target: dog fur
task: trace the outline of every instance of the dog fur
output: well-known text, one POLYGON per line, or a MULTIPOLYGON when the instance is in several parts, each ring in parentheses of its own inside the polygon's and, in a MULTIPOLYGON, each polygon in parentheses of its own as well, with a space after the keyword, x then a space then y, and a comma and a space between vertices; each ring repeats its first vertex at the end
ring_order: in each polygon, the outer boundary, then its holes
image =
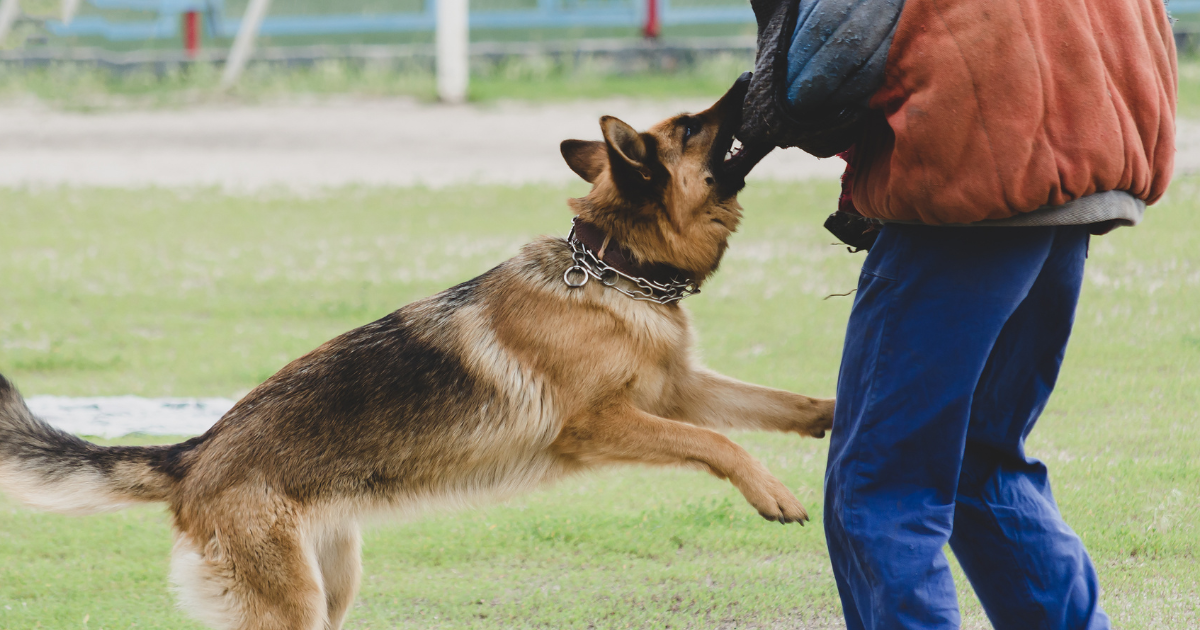
MULTIPOLYGON (((100 447, 53 428, 31 415, 15 388, 0 376, 0 489, 32 506, 76 515, 116 509, 138 502, 167 502, 173 515, 175 538, 171 575, 183 607, 214 628, 250 630, 339 629, 359 586, 361 521, 374 515, 414 515, 432 504, 458 507, 529 491, 569 474, 612 462, 693 466, 730 481, 767 520, 802 522, 808 515, 790 491, 745 451, 716 430, 735 428, 791 432, 818 437, 831 427, 834 402, 743 383, 705 369, 693 358, 689 316, 680 305, 636 301, 595 281, 572 289, 562 279, 573 258, 564 239, 543 237, 524 247, 516 257, 475 278, 336 338, 283 368, 243 398, 206 434, 177 445, 151 447, 100 447)), ((642 262, 671 264, 703 282, 716 268, 742 213, 735 196, 755 158, 735 168, 724 157, 740 118, 743 84, 705 112, 667 119, 641 134, 614 117, 601 118, 604 142, 566 141, 561 148, 569 166, 594 185, 589 195, 569 202, 577 216, 601 228, 642 262)))

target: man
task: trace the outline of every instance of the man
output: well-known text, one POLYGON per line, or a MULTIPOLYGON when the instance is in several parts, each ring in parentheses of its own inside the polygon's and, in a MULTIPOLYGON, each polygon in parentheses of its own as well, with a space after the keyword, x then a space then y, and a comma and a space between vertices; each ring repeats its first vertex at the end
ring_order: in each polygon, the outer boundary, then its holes
POLYGON ((1161 0, 754 0, 759 26, 759 57, 739 136, 747 143, 798 146, 821 157, 842 154, 848 161, 841 202, 844 241, 869 247, 847 329, 825 486, 825 528, 834 572, 849 629, 957 628, 960 622, 952 577, 942 548, 950 544, 996 629, 1108 629, 1094 568, 1078 536, 1064 522, 1052 496, 1045 465, 1025 454, 1024 442, 1053 389, 1072 324, 1090 236, 1139 222, 1146 206, 1162 196, 1172 175, 1176 72, 1173 34, 1161 0))

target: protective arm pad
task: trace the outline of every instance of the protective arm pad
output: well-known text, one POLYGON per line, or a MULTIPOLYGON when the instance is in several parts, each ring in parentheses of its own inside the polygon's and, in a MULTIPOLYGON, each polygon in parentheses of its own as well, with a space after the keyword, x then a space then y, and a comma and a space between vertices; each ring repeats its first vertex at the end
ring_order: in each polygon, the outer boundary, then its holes
POLYGON ((770 142, 778 146, 797 146, 821 158, 837 154, 853 145, 869 112, 867 102, 883 82, 887 56, 904 0, 752 0, 759 27, 758 46, 755 74, 747 97, 739 139, 770 142))
POLYGON ((795 30, 791 38, 787 56, 786 95, 793 114, 800 115, 852 106, 864 106, 882 83, 888 51, 903 4, 903 0, 800 0, 795 30))

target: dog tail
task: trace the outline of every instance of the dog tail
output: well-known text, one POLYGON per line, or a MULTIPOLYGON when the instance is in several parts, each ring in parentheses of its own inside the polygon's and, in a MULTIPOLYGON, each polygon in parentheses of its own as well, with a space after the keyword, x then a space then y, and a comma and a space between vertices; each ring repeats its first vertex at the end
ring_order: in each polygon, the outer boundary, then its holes
POLYGON ((169 500, 181 476, 177 467, 170 464, 178 459, 179 447, 101 447, 53 427, 33 415, 14 386, 0 374, 0 491, 35 507, 59 513, 86 514, 119 509, 135 503, 169 500))

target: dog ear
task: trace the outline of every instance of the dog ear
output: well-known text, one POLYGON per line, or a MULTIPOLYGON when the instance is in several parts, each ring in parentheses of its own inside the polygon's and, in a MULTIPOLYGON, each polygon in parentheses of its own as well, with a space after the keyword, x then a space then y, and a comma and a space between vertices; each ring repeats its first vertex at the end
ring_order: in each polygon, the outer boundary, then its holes
POLYGON ((604 115, 599 121, 607 146, 613 177, 619 184, 627 180, 647 182, 651 179, 653 173, 649 163, 652 158, 648 153, 645 141, 633 127, 614 117, 604 115))
POLYGON ((569 167, 584 180, 593 184, 608 163, 607 147, 605 142, 568 139, 563 141, 560 145, 560 151, 569 167))

